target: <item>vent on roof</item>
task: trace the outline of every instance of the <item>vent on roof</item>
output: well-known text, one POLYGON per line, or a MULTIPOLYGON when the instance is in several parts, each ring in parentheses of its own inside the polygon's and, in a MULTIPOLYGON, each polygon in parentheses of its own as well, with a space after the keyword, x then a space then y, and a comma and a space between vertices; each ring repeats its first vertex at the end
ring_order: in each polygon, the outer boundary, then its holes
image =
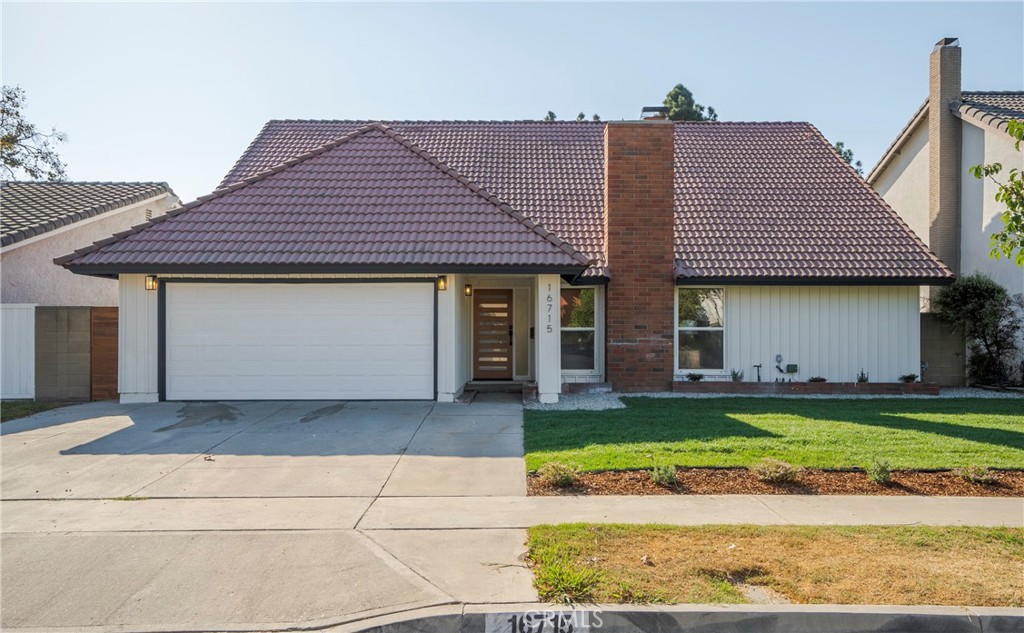
POLYGON ((668 107, 662 106, 644 106, 641 111, 641 119, 646 120, 664 120, 668 118, 668 107))

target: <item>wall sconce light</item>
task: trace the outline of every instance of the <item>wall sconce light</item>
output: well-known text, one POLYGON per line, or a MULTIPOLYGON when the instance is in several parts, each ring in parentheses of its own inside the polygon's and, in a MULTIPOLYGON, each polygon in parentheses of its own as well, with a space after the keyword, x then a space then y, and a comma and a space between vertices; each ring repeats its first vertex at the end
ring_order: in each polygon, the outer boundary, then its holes
POLYGON ((469 297, 472 296, 473 291, 472 286, 471 284, 465 284, 464 291, 465 296, 469 297))
POLYGON ((147 275, 145 278, 145 288, 150 291, 157 290, 158 286, 158 278, 154 275, 147 275))
POLYGON ((440 291, 447 291, 447 276, 439 276, 437 279, 437 289, 440 291))

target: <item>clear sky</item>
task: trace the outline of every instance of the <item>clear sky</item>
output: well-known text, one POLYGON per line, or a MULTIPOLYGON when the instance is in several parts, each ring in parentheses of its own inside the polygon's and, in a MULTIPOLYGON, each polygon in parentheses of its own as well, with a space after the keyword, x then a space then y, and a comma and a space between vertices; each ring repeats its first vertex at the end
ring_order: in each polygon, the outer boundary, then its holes
POLYGON ((830 140, 844 140, 869 170, 926 97, 928 56, 934 42, 947 35, 961 38, 965 89, 1008 90, 1024 88, 1024 3, 589 4, 142 4, 23 4, 5 1, 2 6, 2 82, 21 85, 28 93, 28 117, 39 126, 56 126, 70 136, 62 151, 72 180, 165 180, 187 201, 212 190, 268 118, 451 119, 538 119, 551 109, 563 119, 596 112, 606 119, 634 119, 643 105, 658 105, 674 83, 685 83, 702 103, 716 107, 722 120, 805 120, 816 124, 830 140))

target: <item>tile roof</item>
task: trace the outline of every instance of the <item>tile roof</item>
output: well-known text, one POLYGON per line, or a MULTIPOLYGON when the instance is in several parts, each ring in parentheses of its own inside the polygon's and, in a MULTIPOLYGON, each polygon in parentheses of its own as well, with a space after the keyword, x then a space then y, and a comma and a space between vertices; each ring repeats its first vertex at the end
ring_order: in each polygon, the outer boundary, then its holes
MULTIPOLYGON (((375 124, 362 121, 269 121, 225 179, 221 189, 141 231, 68 259, 78 266, 129 265, 159 273, 153 266, 216 264, 237 266, 276 265, 540 265, 577 266, 589 260, 588 276, 608 275, 603 233, 604 123, 585 122, 495 122, 405 121, 375 124), (467 189, 479 189, 487 201, 467 195, 467 189)), ((951 274, 874 191, 849 167, 815 128, 807 123, 715 123, 681 123, 676 125, 676 273, 683 279, 743 282, 750 280, 917 283, 952 279, 951 274)))
POLYGON ((230 272, 264 266, 290 268, 297 272, 342 270, 363 271, 431 268, 439 272, 507 266, 566 273, 581 272, 589 264, 589 258, 383 124, 363 125, 340 137, 287 160, 124 233, 56 261, 82 273, 114 265, 121 271, 157 272, 191 270, 230 272))
POLYGON ((143 182, 23 182, 5 181, 0 183, 0 245, 7 246, 79 221, 134 204, 164 193, 173 193, 167 183, 143 182))
MULTIPOLYGON (((386 125, 525 215, 537 221, 595 261, 588 274, 603 274, 605 262, 603 218, 603 124, 599 122, 480 121, 388 121, 386 125)), ((267 123, 223 181, 223 187, 368 124, 368 121, 274 120, 267 123)))
POLYGON ((843 160, 815 127, 806 123, 715 123, 684 123, 676 126, 675 235, 677 276, 687 280, 717 279, 722 280, 772 279, 891 280, 952 279, 952 275, 866 182, 843 160))
POLYGON ((963 93, 960 103, 954 104, 954 108, 962 115, 971 117, 1005 131, 1007 122, 1012 119, 1024 119, 1024 92, 1020 91, 994 92, 968 91, 963 93))

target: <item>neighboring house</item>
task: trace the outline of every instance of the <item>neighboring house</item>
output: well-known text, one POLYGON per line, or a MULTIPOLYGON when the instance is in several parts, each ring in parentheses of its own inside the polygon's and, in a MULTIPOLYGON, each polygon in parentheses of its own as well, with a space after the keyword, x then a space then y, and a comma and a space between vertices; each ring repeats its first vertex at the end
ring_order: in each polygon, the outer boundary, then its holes
POLYGON ((951 282, 952 275, 811 124, 802 123, 679 123, 649 120, 628 122, 450 122, 270 121, 216 191, 124 235, 60 258, 59 263, 76 273, 121 280, 121 401, 240 399, 453 399, 474 382, 535 381, 540 401, 556 402, 566 383, 610 383, 618 391, 665 391, 691 371, 727 381, 733 368, 754 381, 760 364, 765 381, 823 375, 834 381, 853 381, 861 369, 881 383, 919 370, 918 286, 951 282))
MULTIPOLYGON (((995 200, 996 184, 976 179, 968 170, 975 165, 1000 162, 1004 166, 1003 179, 1011 168, 1024 169, 1024 156, 1007 132, 1007 121, 1024 118, 1024 92, 961 91, 961 49, 956 38, 945 38, 937 43, 930 57, 929 96, 870 173, 867 180, 954 273, 961 276, 978 272, 987 274, 1013 294, 1024 292, 1024 270, 1011 259, 991 259, 991 235, 1004 227, 1001 216, 1006 207, 995 200)), ((922 288, 922 358, 928 364, 927 377, 941 384, 955 385, 964 383, 964 342, 943 327, 930 311, 930 288, 922 288)))
POLYGON ((181 204, 167 185, 162 183, 4 182, 0 184, 0 303, 2 307, 2 398, 77 399, 116 397, 116 368, 118 284, 110 280, 77 276, 52 262, 55 257, 145 222, 181 204))

